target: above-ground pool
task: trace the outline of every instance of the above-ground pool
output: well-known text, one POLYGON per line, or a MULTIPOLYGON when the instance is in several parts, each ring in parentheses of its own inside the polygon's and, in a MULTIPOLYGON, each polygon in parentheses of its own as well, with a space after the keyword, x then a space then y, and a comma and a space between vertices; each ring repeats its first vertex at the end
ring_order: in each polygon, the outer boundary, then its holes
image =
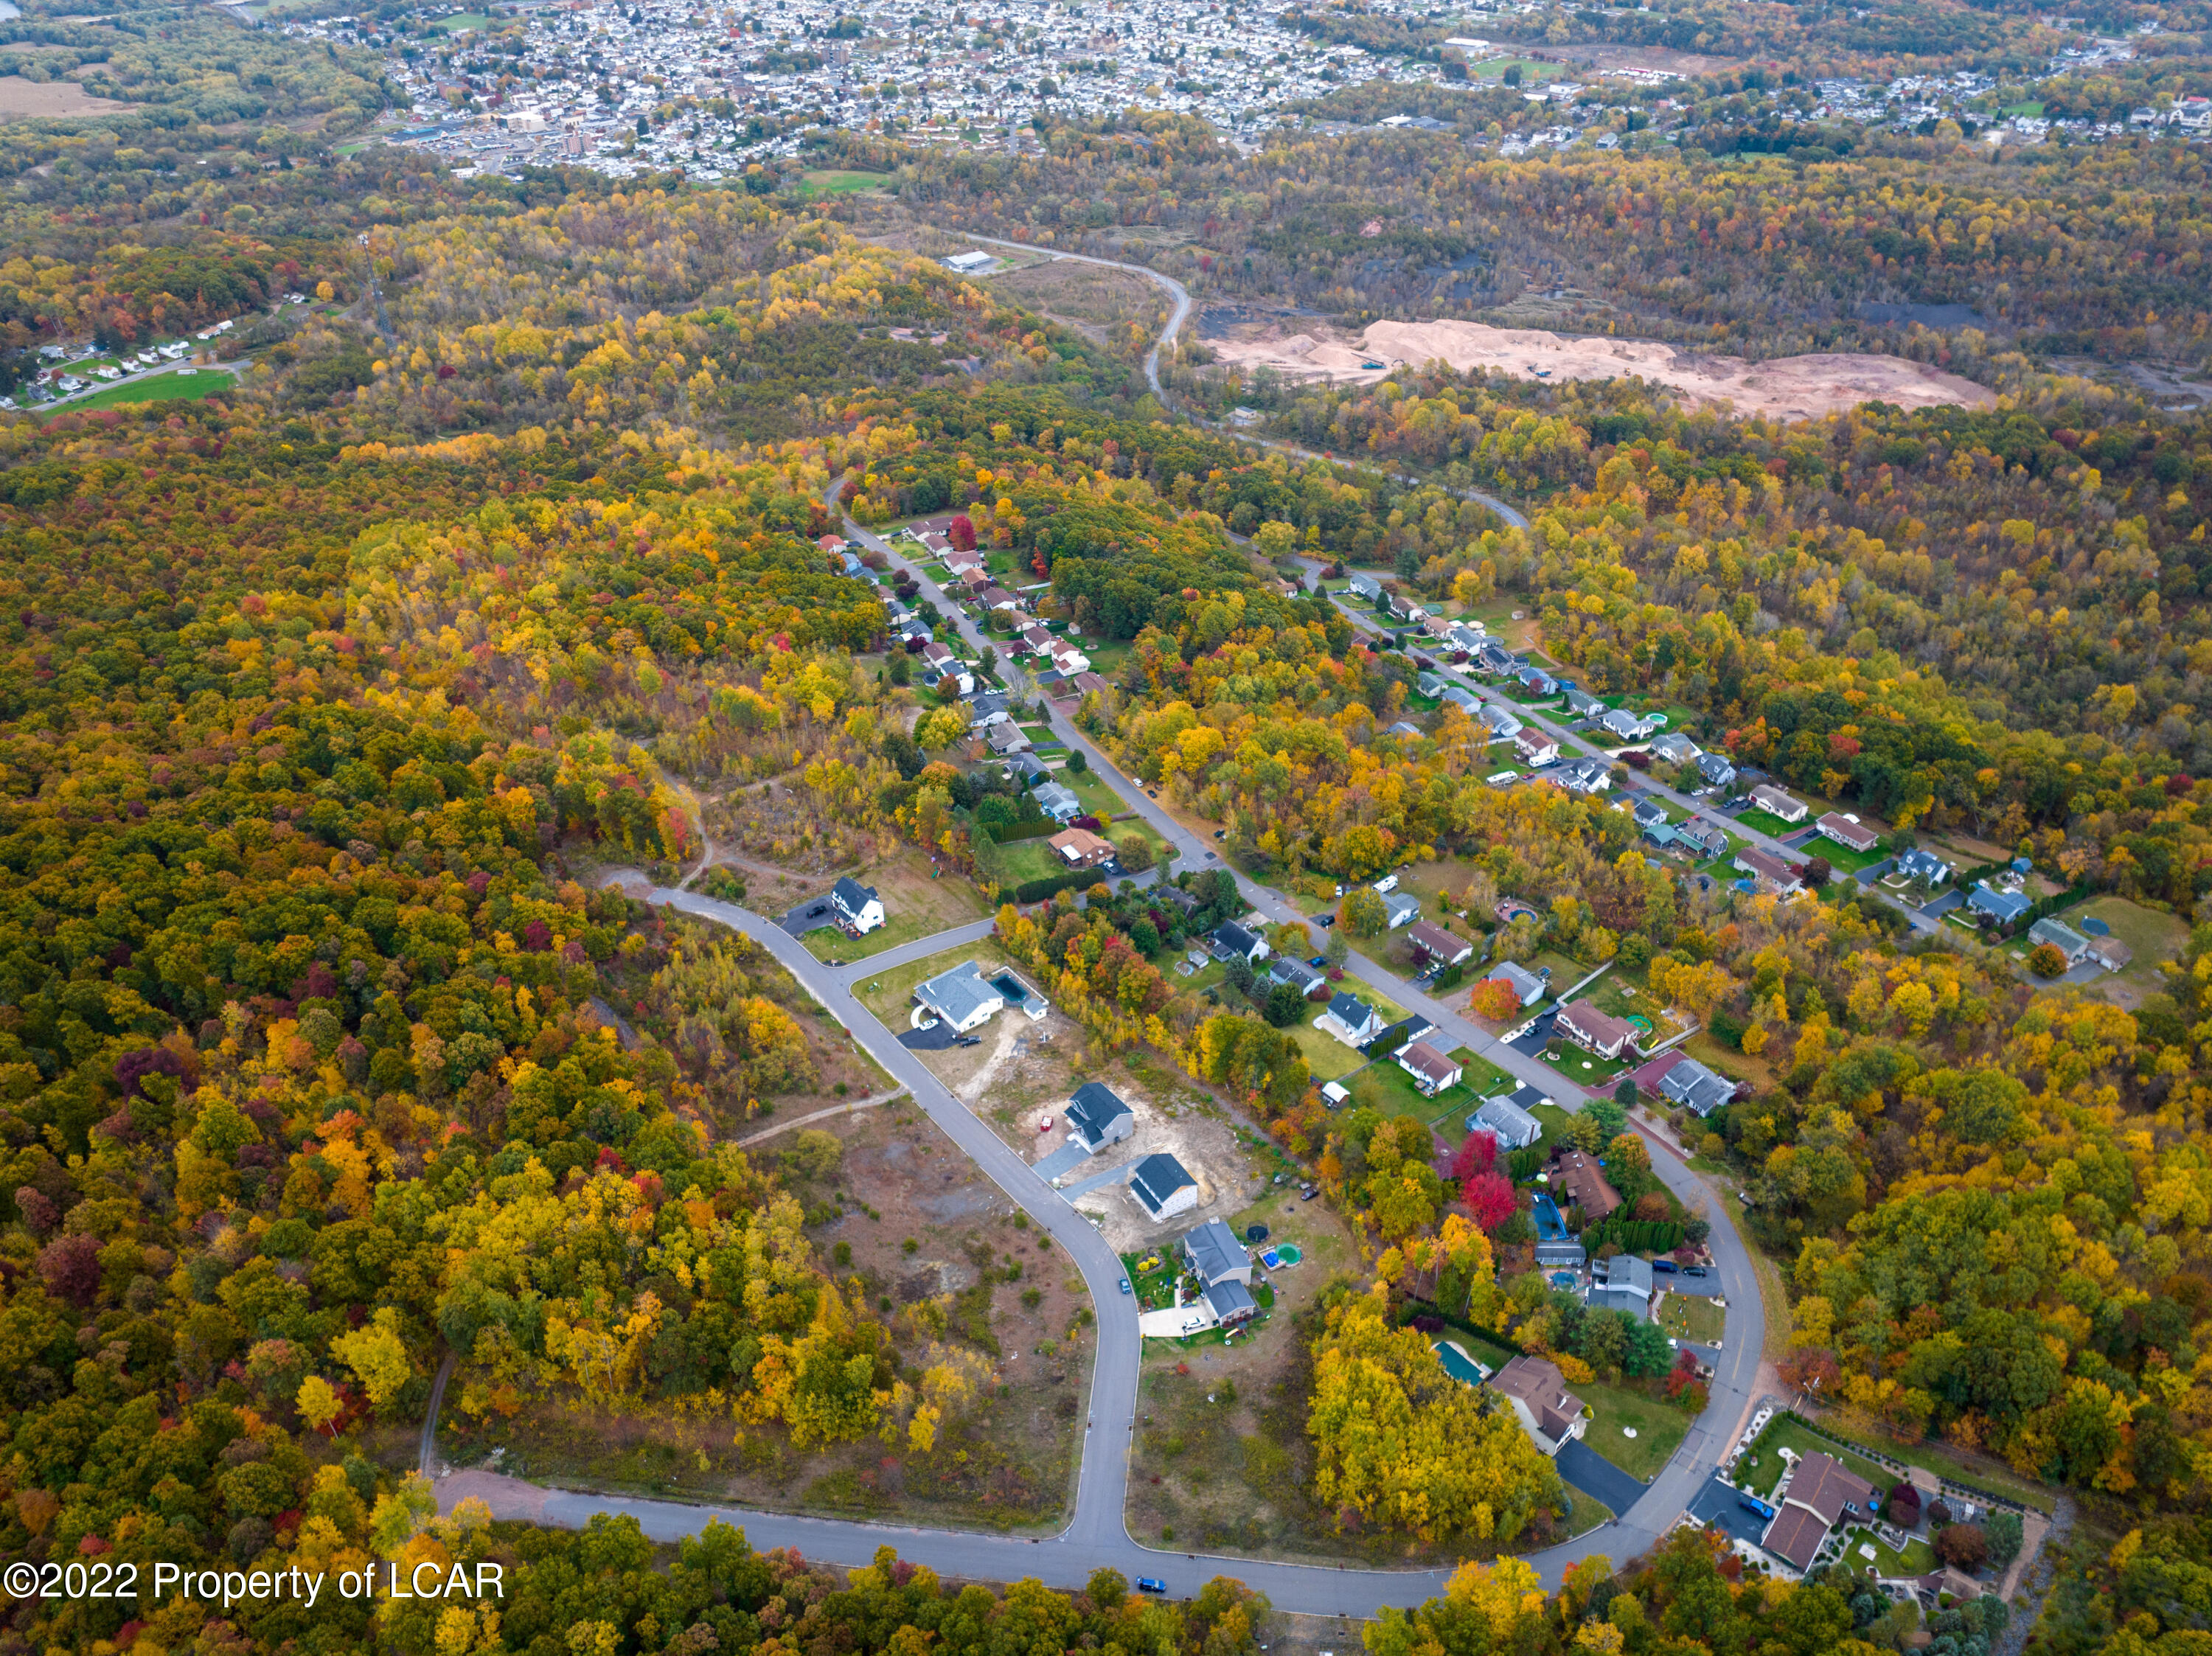
POLYGON ((1566 1240, 1566 1228, 1555 1202, 1550 1195, 1540 1192, 1534 1197, 1534 1216, 1540 1240, 1552 1241, 1566 1240))
POLYGON ((1266 1250, 1261 1256, 1261 1262, 1269 1269, 1297 1265, 1303 1256, 1294 1245, 1284 1244, 1266 1250))
POLYGON ((1655 1032, 1655 1025, 1650 1018, 1638 1015, 1631 1014, 1625 1021, 1644 1034, 1650 1034, 1655 1032))
POLYGON ((1566 1271, 1559 1271, 1552 1274, 1550 1280, 1551 1285, 1557 1289, 1571 1290, 1576 1287, 1577 1279, 1573 1273, 1566 1271))
POLYGON ((1438 1340, 1432 1346, 1448 1374, 1464 1384, 1473 1386, 1480 1386, 1487 1379, 1487 1372, 1455 1343, 1447 1340, 1438 1340))

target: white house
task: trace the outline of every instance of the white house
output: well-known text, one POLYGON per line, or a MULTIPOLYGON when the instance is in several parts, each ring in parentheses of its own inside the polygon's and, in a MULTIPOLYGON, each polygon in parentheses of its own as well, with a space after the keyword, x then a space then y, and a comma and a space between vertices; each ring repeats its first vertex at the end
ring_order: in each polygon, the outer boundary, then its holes
POLYGON ((1225 921, 1212 933, 1209 941, 1215 957, 1225 961, 1232 955, 1240 956, 1254 965, 1267 958, 1271 948, 1263 939, 1235 921, 1225 921))
POLYGON ((1066 1108, 1071 1142, 1080 1145, 1087 1154, 1095 1154, 1107 1144, 1127 1140, 1133 1132, 1134 1119, 1132 1107, 1109 1088, 1099 1083, 1089 1082, 1075 1090, 1066 1108))
POLYGON ((1395 1056, 1397 1064, 1412 1077, 1418 1090, 1430 1096, 1458 1084, 1462 1076, 1462 1066, 1427 1041, 1416 1041, 1401 1049, 1395 1056))
POLYGON ((1315 1027, 1350 1047, 1361 1048, 1381 1034, 1386 1024, 1376 1010, 1348 992, 1339 992, 1332 999, 1328 1010, 1316 1019, 1315 1027))
POLYGON ((1395 930, 1411 924, 1420 917, 1420 901, 1411 894, 1394 892, 1383 895, 1382 900, 1390 930, 1395 930))
POLYGON ((1489 1388, 1506 1401, 1530 1440, 1547 1456, 1555 1456, 1568 1440, 1582 1437, 1586 1429, 1583 1403, 1565 1389, 1564 1376, 1557 1366, 1547 1359, 1522 1355, 1507 1362, 1488 1380, 1489 1388))
POLYGON ((1196 1207, 1200 1193, 1195 1180, 1176 1157, 1164 1152, 1150 1155, 1136 1164, 1129 1186, 1139 1204, 1157 1222, 1196 1207))
POLYGON ((1503 1095, 1485 1101, 1468 1119, 1468 1131, 1486 1131, 1492 1134, 1501 1149, 1509 1151, 1536 1144, 1543 1137, 1543 1124, 1516 1100, 1522 1091, 1533 1094, 1534 1089, 1523 1087, 1512 1095, 1503 1095))
POLYGON ((922 1008, 959 1033, 966 1033, 989 1021, 1006 1004, 1004 995, 983 977, 979 963, 970 961, 916 986, 913 997, 922 1008))
POLYGON ((875 889, 866 887, 848 877, 841 877, 833 888, 830 904, 844 930, 857 937, 885 925, 886 913, 875 889))
POLYGON ((1539 728, 1532 726, 1522 731, 1514 739, 1515 754, 1525 764, 1539 767, 1556 762, 1560 752, 1557 741, 1539 728))
POLYGON ((1768 785, 1762 784, 1751 790, 1750 798, 1753 804, 1783 821, 1792 824, 1803 821, 1809 814, 1809 807, 1783 791, 1768 785))
POLYGON ((1204 1288, 1231 1281, 1249 1289, 1254 1277, 1251 1254, 1224 1221, 1216 1217, 1185 1234, 1180 1244, 1182 1253, 1204 1288))

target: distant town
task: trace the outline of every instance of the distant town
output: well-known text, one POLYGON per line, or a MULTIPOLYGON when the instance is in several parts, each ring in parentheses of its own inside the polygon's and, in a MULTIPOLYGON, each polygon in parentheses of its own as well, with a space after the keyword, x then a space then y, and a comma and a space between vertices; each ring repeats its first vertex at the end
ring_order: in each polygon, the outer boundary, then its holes
MULTIPOLYGON (((1095 118, 1134 109, 1193 114, 1249 148, 1289 124, 1326 133, 1355 130, 1355 123, 1318 118, 1310 106, 1333 91, 1376 80, 1455 91, 1524 82, 1530 118, 1472 141, 1511 156, 1545 146, 1638 147, 1680 141, 1686 106, 1662 90, 1680 76, 1662 66, 1620 66, 1581 76, 1526 58, 1515 15, 1540 9, 1517 2, 1460 17, 1438 63, 1368 50, 1302 30, 1294 0, 1250 0, 1158 6, 1006 0, 944 9, 904 0, 858 15, 827 0, 767 0, 717 11, 676 4, 523 4, 486 12, 429 12, 398 24, 349 15, 283 24, 286 34, 380 50, 415 102, 379 129, 386 139, 436 153, 462 171, 574 164, 618 177, 673 169, 710 183, 791 155, 824 130, 884 132, 908 143, 1002 150, 1030 143, 1034 117, 1095 118), (1651 123, 1629 136, 1610 117, 1640 88, 1651 123)), ((1983 142, 2025 143, 2161 130, 2184 139, 2212 136, 2212 101, 2196 97, 2106 123, 2051 121, 2033 99, 2003 105, 1992 76, 1964 73, 1877 82, 1832 81, 1746 94, 1783 123, 1842 122, 1906 133, 1951 119, 1983 142)), ((2083 36, 2050 61, 2050 74, 2078 74, 2134 57, 2132 40, 2083 36)), ((1362 15, 1432 27, 1436 13, 1408 0, 1378 0, 1362 15)), ((1444 129, 1452 122, 1401 112, 1372 124, 1444 129)))

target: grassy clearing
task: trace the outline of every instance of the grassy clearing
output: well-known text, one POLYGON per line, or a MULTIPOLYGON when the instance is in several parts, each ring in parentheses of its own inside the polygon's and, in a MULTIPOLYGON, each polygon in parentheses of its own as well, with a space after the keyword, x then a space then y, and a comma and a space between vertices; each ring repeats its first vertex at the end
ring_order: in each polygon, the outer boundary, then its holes
POLYGON ((1413 1115, 1426 1120, 1455 1113, 1462 1118, 1478 1102, 1479 1094, 1464 1084, 1447 1089, 1431 1097, 1421 1093, 1408 1073, 1390 1055, 1366 1066, 1347 1083, 1356 1107, 1373 1107, 1386 1117, 1413 1115))
POLYGON ((1595 1088, 1619 1077, 1631 1066, 1622 1059, 1602 1058, 1563 1041, 1554 1040, 1544 1060, 1552 1065, 1563 1080, 1587 1088, 1595 1088))
POLYGON ((2058 917, 2078 931, 2084 918, 2104 919, 2113 936, 2133 950, 2134 959, 2121 973, 2108 975, 2108 983, 2130 986, 2148 994, 2160 988, 2159 967, 2164 962, 2178 958, 2189 937, 2187 924, 2171 914, 2158 913, 2118 896, 2102 896, 2067 911, 2058 917))
POLYGON ((70 401, 44 412, 51 414, 88 411, 155 401, 175 400, 199 400, 236 389, 234 378, 225 371, 202 367, 196 371, 173 369, 70 401))
POLYGON ((886 911, 886 925, 859 939, 848 938, 833 927, 806 933, 802 941, 817 959, 853 961, 900 945, 989 917, 981 894, 966 877, 949 872, 933 879, 928 862, 917 852, 907 851, 854 877, 877 890, 886 911))
POLYGON ((1316 1028, 1310 1022, 1291 1031, 1316 1082, 1340 1079, 1367 1062, 1365 1056, 1316 1028))
POLYGON ((1769 1497, 1788 1465, 1780 1452, 1785 1447, 1799 1457, 1815 1453, 1828 1453, 1881 1490, 1898 1482, 1897 1475, 1814 1433, 1796 1420, 1778 1415, 1736 1465, 1736 1481, 1763 1498, 1769 1497))
POLYGON ((489 27, 492 20, 488 15, 477 13, 463 13, 439 21, 433 27, 441 31, 451 33, 484 29, 489 27))
POLYGON ((1731 820, 1741 828, 1778 840, 1804 831, 1812 818, 1793 825, 1763 810, 1753 809, 1742 812, 1731 820))
POLYGON ((1808 858, 1816 856, 1826 859, 1838 874, 1854 873, 1887 860, 1891 854, 1878 843, 1875 848, 1866 852, 1856 851, 1821 835, 1807 847, 1804 853, 1808 858))
POLYGON ((1864 1545, 1873 1548, 1872 1565, 1881 1577, 1921 1576, 1935 1569, 1937 1562, 1931 1544, 1917 1538, 1909 1538, 1901 1552, 1888 1547, 1870 1527, 1855 1527, 1846 1532, 1845 1562, 1855 1565, 1866 1561, 1859 1550, 1864 1545))
POLYGON ((1668 1294, 1662 1303, 1659 1321, 1671 1337, 1704 1346, 1717 1346, 1723 1337, 1725 1312, 1712 1301, 1702 1296, 1668 1294))
POLYGON ((806 172, 792 193, 808 196, 828 196, 880 188, 885 181, 884 175, 850 171, 820 170, 806 172))
POLYGON ((1691 1418, 1636 1382, 1626 1381, 1620 1385, 1583 1384, 1572 1388, 1591 1412, 1584 1440, 1589 1447, 1635 1477, 1649 1482, 1665 1465, 1686 1434, 1691 1418), (1627 1429, 1637 1433, 1633 1439, 1625 1435, 1627 1429))

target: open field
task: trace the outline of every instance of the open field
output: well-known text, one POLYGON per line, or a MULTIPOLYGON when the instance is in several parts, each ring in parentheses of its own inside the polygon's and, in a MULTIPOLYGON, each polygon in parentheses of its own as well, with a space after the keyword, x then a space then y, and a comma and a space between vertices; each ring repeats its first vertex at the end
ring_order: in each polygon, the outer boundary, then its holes
POLYGON ((1584 1439, 1589 1447, 1635 1477, 1647 1482, 1663 1467, 1686 1434, 1692 1416, 1655 1395, 1658 1383, 1624 1380, 1620 1385, 1597 1383, 1578 1385, 1572 1389, 1591 1412, 1584 1439))
POLYGON ((970 880, 951 870, 934 879, 928 862, 918 850, 904 846, 892 858, 853 873, 860 883, 876 888, 887 914, 885 924, 861 938, 849 938, 833 926, 806 933, 802 941, 818 959, 849 961, 870 956, 901 944, 988 917, 990 912, 970 880))
POLYGON ((1099 344, 1106 342, 1109 331, 1134 325, 1147 336, 1156 333, 1165 312, 1166 297, 1155 284, 1133 272, 1055 259, 1003 272, 991 278, 991 288, 1018 303, 1067 325, 1099 344))
POLYGON ((1285 337, 1276 324, 1255 339, 1209 341, 1220 360, 1251 369, 1265 366, 1293 378, 1320 377, 1362 384, 1379 383, 1395 362, 1416 365, 1439 360, 1458 371, 1482 369, 1559 382, 1638 376, 1669 389, 1689 408, 1730 403, 1739 414, 1790 418, 1818 418, 1874 399, 1911 409, 1952 405, 1983 409, 1995 405, 1992 393, 1971 381, 1903 358, 1857 353, 1823 353, 1761 361, 1685 351, 1656 342, 1564 335, 1540 330, 1499 329, 1468 321, 1395 322, 1370 323, 1357 338, 1338 337, 1320 322, 1285 337))
POLYGON ((2121 973, 2103 974, 2089 990, 2129 1009, 2141 1004, 2145 996, 2160 992, 2161 985, 2160 964, 2178 958, 2188 938, 2188 925, 2177 917, 2146 908, 2119 896, 2106 895, 2067 910, 2058 917, 2079 931, 2085 917, 2105 920, 2112 935, 2130 946, 2135 958, 2121 973))
POLYGON ((76 82, 64 79, 40 82, 13 75, 0 77, 0 124, 15 120, 64 118, 104 114, 130 110, 134 105, 94 96, 76 82))
POLYGON ((796 1186, 812 1217, 808 1239, 840 1277, 856 1277, 914 1360, 929 1356, 927 1330, 902 1319, 903 1309, 934 1300, 947 1310, 945 1350, 977 1380, 974 1398, 927 1455, 892 1451, 874 1438, 809 1450, 793 1447, 781 1427, 733 1433, 726 1418, 633 1415, 562 1395, 525 1405, 512 1419, 464 1410, 473 1376, 459 1372, 441 1431, 441 1447, 459 1465, 474 1464, 502 1449, 500 1470, 568 1487, 757 1505, 772 1509, 999 1529, 1048 1529, 1061 1520, 1072 1492, 1091 1364, 1082 1277, 926 1116, 908 1104, 824 1123, 842 1149, 836 1170, 796 1186))
POLYGON ((202 368, 191 371, 174 369, 81 397, 39 412, 48 416, 163 400, 198 400, 236 390, 236 381, 229 373, 217 369, 202 368))

